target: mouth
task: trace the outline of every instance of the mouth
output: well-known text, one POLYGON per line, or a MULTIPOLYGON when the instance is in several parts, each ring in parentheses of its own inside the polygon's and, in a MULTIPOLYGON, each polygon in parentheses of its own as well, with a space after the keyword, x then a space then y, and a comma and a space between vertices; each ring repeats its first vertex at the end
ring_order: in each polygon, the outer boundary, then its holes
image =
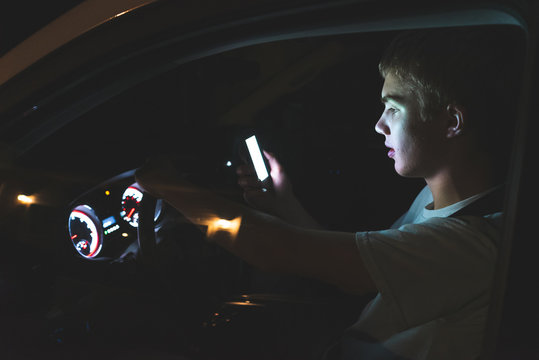
POLYGON ((395 154, 395 150, 388 145, 386 143, 385 145, 388 149, 389 147, 388 154, 387 152, 388 157, 393 158, 395 154))

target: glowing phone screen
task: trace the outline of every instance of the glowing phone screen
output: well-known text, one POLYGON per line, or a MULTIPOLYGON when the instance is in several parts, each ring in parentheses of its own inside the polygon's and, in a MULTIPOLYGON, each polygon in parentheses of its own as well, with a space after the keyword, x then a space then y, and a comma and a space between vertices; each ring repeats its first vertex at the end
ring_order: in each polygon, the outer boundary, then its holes
POLYGON ((263 156, 261 152, 257 141, 255 135, 253 135, 245 140, 249 152, 254 165, 255 170, 257 174, 258 179, 261 181, 265 180, 269 175, 264 162, 263 156))

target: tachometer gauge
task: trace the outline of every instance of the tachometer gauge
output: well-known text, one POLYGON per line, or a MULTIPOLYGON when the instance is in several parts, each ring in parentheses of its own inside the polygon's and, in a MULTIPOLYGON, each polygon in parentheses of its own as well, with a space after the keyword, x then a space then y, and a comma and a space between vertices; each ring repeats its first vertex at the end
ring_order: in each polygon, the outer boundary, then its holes
POLYGON ((68 226, 71 240, 75 248, 79 254, 86 258, 93 258, 98 255, 102 247, 102 232, 100 224, 94 211, 92 208, 86 205, 79 205, 72 210, 69 217, 68 226))
POLYGON ((122 208, 120 215, 127 223, 133 227, 138 227, 139 210, 141 201, 143 197, 143 193, 135 185, 131 185, 123 192, 121 204, 122 208))

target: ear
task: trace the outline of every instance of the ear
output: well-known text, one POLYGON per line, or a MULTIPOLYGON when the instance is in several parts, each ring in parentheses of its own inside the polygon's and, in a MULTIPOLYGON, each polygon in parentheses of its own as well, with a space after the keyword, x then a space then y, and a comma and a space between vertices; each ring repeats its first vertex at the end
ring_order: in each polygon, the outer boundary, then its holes
POLYGON ((453 104, 449 104, 446 109, 447 121, 448 119, 447 125, 446 138, 452 138, 462 134, 464 130, 464 123, 466 119, 466 112, 464 108, 459 105, 453 104))

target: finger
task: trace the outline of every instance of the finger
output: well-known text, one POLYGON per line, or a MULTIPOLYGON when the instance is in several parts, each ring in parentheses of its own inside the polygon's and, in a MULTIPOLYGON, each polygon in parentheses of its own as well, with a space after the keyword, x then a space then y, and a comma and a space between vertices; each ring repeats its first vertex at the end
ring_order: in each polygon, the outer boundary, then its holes
POLYGON ((264 155, 269 162, 272 159, 276 159, 275 155, 271 152, 267 151, 263 149, 262 151, 264 154, 264 155))
POLYGON ((281 172, 282 170, 281 164, 279 162, 273 153, 263 150, 264 155, 268 161, 272 172, 281 172))

